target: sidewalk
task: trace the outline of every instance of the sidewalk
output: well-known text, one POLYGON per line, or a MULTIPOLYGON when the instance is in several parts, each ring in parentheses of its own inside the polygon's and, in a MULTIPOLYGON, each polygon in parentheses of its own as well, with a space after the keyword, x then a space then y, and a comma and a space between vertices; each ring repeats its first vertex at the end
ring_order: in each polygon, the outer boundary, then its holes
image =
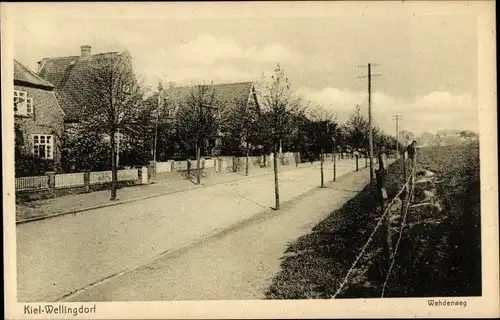
MULTIPOLYGON (((89 193, 70 195, 49 199, 39 200, 16 205, 16 223, 23 223, 60 215, 90 210, 107 206, 111 206, 163 195, 229 182, 273 173, 273 166, 261 168, 250 168, 249 172, 249 176, 245 176, 244 171, 218 174, 205 178, 201 178, 201 185, 197 185, 193 182, 187 179, 181 180, 176 180, 154 184, 122 188, 117 191, 117 201, 109 201, 110 194, 109 190, 100 191, 89 193)), ((303 168, 319 167, 319 162, 314 162, 313 164, 309 163, 300 163, 298 167, 293 164, 278 167, 280 172, 292 170, 299 170, 303 168)), ((325 166, 331 166, 331 161, 325 161, 325 166)), ((353 160, 339 160, 338 164, 353 160)), ((363 167, 360 160, 360 168, 363 167)))

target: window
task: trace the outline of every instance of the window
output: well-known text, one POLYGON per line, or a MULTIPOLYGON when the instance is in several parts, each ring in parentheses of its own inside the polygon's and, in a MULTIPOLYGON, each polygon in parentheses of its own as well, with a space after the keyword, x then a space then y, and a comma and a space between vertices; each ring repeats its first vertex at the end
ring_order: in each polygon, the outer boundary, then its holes
POLYGON ((53 136, 51 135, 42 135, 36 134, 38 135, 33 135, 33 153, 34 155, 43 159, 53 159, 53 136))
POLYGON ((14 90, 14 113, 15 115, 19 115, 28 116, 33 114, 33 100, 32 98, 27 96, 27 92, 23 91, 14 90))

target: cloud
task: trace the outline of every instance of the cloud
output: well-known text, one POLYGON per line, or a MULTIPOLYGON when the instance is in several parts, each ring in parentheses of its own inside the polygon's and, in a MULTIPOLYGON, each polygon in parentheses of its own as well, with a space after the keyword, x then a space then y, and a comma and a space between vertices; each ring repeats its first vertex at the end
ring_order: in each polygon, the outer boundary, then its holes
MULTIPOLYGON (((422 96, 418 96, 413 99, 404 99, 392 96, 379 92, 374 92, 372 96, 372 115, 374 124, 378 126, 388 133, 394 133, 395 126, 391 115, 398 114, 404 116, 399 128, 419 134, 425 131, 434 132, 444 129, 455 129, 478 130, 478 111, 475 99, 469 94, 455 94, 450 92, 434 91, 422 96)), ((355 109, 356 105, 360 106, 363 114, 367 117, 367 93, 329 87, 324 89, 301 88, 297 90, 297 95, 306 101, 310 101, 336 113, 339 121, 344 122, 355 109)))
POLYGON ((173 81, 180 85, 204 82, 225 82, 256 81, 260 79, 263 70, 269 69, 268 64, 297 61, 299 56, 280 44, 276 43, 266 45, 245 47, 230 38, 216 37, 210 34, 200 34, 194 40, 184 39, 179 43, 168 48, 160 47, 152 47, 147 56, 142 56, 131 51, 135 61, 135 69, 141 71, 145 76, 147 83, 154 87, 154 83, 160 78, 167 81, 173 81))
POLYGON ((298 58, 297 54, 291 52, 288 48, 276 43, 259 47, 255 46, 246 48, 240 45, 230 38, 216 37, 210 34, 202 34, 193 40, 184 40, 185 42, 169 50, 168 54, 169 58, 179 63, 194 64, 213 64, 217 62, 231 60, 242 60, 252 62, 277 62, 290 61, 298 58))
POLYGON ((226 64, 224 65, 218 65, 208 66, 204 65, 200 66, 185 66, 173 67, 167 66, 153 73, 152 72, 147 74, 145 81, 147 83, 153 88, 155 83, 160 79, 163 81, 174 82, 179 86, 213 82, 216 83, 254 81, 258 80, 260 75, 256 70, 246 70, 230 64, 226 64))

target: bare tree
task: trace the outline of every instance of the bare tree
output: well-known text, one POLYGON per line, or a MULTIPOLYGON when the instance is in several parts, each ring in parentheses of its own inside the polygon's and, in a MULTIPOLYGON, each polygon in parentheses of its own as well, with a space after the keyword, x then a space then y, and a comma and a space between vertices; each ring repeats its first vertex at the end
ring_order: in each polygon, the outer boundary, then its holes
POLYGON ((197 85, 191 89, 190 93, 185 100, 181 102, 176 118, 178 131, 181 140, 189 150, 194 148, 196 154, 197 166, 197 184, 200 184, 200 162, 201 152, 205 153, 209 149, 214 146, 209 142, 217 139, 219 128, 218 114, 221 108, 221 104, 216 92, 207 85, 197 85))
POLYGON ((258 110, 256 105, 250 103, 251 97, 240 96, 242 97, 236 97, 234 102, 235 108, 229 109, 222 115, 222 123, 224 134, 224 138, 226 146, 233 151, 240 151, 244 142, 245 156, 245 175, 249 175, 249 155, 251 145, 256 145, 258 128, 256 127, 256 123, 258 116, 258 110))
POLYGON ((296 115, 302 112, 300 101, 292 96, 289 81, 280 65, 278 63, 273 74, 269 79, 263 76, 262 87, 259 96, 260 96, 261 110, 259 120, 259 129, 261 137, 261 143, 270 145, 273 155, 273 162, 275 186, 275 209, 279 210, 280 201, 279 200, 278 159, 278 153, 280 145, 290 140, 293 134, 297 132, 295 121, 296 115))
POLYGON ((132 68, 132 58, 128 52, 124 52, 99 58, 94 58, 88 71, 87 82, 84 86, 84 93, 82 101, 83 113, 85 117, 83 125, 94 130, 109 136, 110 142, 112 177, 110 200, 116 200, 117 182, 117 137, 120 133, 124 135, 134 131, 135 121, 138 112, 142 106, 143 98, 145 92, 144 88, 139 82, 132 68))
POLYGON ((309 116, 312 122, 313 138, 320 150, 320 162, 321 182, 320 186, 324 188, 324 160, 325 154, 327 149, 330 144, 332 145, 332 157, 334 157, 334 148, 331 138, 335 138, 338 130, 338 127, 336 122, 337 116, 332 112, 327 110, 319 106, 315 106, 311 111, 309 116))
POLYGON ((356 110, 350 115, 350 117, 345 124, 344 127, 347 137, 347 141, 352 147, 360 149, 366 149, 368 145, 369 128, 368 121, 361 114, 359 106, 356 106, 356 110))

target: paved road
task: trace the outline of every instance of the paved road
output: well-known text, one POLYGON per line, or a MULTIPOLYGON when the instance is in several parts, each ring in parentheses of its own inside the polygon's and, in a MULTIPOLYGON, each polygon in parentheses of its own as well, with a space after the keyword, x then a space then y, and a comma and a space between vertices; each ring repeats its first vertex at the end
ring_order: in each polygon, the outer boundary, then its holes
MULTIPOLYGON (((264 211, 271 212, 268 208, 274 206, 273 175, 265 175, 219 185, 212 186, 135 202, 17 226, 18 301, 56 301, 73 292, 83 289, 121 272, 143 266, 167 253, 180 249, 200 240, 205 236, 230 227, 239 222, 256 216, 264 211)), ((280 176, 280 188, 282 202, 288 201, 317 187, 319 183, 319 168, 315 167, 282 172, 280 176)), ((202 264, 190 263, 189 259, 177 267, 185 271, 197 269, 208 271, 216 267, 217 263, 223 261, 225 266, 230 267, 230 257, 212 258, 208 255, 202 264)), ((354 161, 344 161, 338 163, 337 173, 339 177, 354 170, 354 161)), ((255 238, 241 239, 240 248, 249 248, 262 233, 250 233, 255 238)), ((331 181, 332 171, 327 165, 325 179, 331 181)), ((307 207, 299 211, 300 215, 308 216, 307 207)), ((85 291, 68 297, 72 299, 85 291)), ((124 277, 113 277, 118 281, 124 277)), ((130 298, 139 299, 136 295, 130 298)), ((181 281, 178 286, 183 286, 181 281)))
POLYGON ((309 232, 316 224, 342 205, 364 187, 368 181, 369 171, 364 171, 343 177, 330 188, 312 190, 286 205, 278 212, 268 212, 253 221, 177 254, 163 257, 122 276, 113 278, 69 297, 66 301, 109 301, 196 300, 240 300, 263 299, 273 277, 280 269, 280 260, 288 243, 309 232))

